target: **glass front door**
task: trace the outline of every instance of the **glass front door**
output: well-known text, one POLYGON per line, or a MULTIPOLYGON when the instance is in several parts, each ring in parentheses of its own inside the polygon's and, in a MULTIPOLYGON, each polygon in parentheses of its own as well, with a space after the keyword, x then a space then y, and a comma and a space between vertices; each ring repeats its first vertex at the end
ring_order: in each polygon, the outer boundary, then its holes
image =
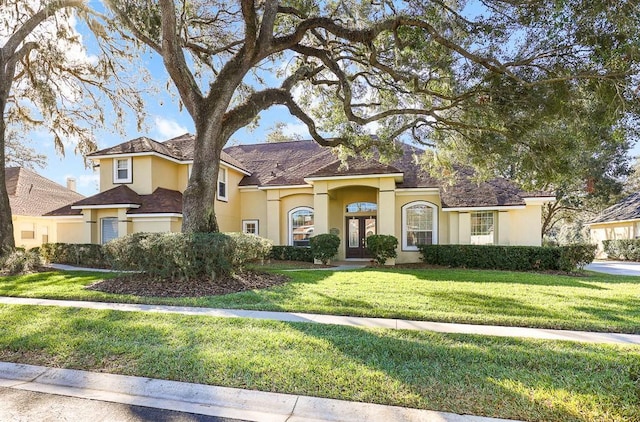
POLYGON ((371 235, 376 234, 376 217, 346 217, 346 224, 347 239, 346 252, 346 258, 369 258, 371 257, 366 248, 366 238, 371 235))

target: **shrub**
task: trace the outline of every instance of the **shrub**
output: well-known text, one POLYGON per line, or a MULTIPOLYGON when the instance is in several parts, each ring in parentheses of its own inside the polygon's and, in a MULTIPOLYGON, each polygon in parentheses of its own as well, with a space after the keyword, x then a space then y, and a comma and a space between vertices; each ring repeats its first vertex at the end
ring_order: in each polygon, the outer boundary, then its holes
POLYGON ((319 234, 310 238, 310 244, 311 254, 313 258, 319 260, 326 265, 329 261, 329 260, 337 255, 340 242, 340 238, 334 234, 319 234))
POLYGON ((72 265, 101 268, 107 267, 108 265, 103 252, 102 245, 92 244, 78 244, 56 243, 46 243, 40 246, 40 253, 43 259, 47 262, 72 265))
POLYGON ((560 270, 570 272, 583 267, 595 259, 596 246, 589 244, 575 244, 566 246, 553 247, 479 245, 423 245, 419 246, 423 261, 430 264, 454 267, 460 267, 520 271, 543 270, 560 270))
POLYGON ((152 278, 159 279, 190 279, 203 278, 212 280, 221 275, 229 274, 232 270, 235 248, 234 241, 229 236, 219 233, 194 233, 190 234, 176 233, 136 233, 109 241, 104 247, 106 256, 114 269, 143 271, 152 278))
POLYGON ((420 245, 419 247, 424 262, 429 264, 456 267, 521 271, 540 270, 560 270, 560 262, 561 252, 560 248, 551 247, 515 246, 480 245, 420 245))
POLYGON ((263 260, 269 257, 272 247, 272 241, 253 234, 249 234, 238 232, 234 232, 230 233, 225 233, 234 241, 235 247, 235 252, 233 258, 233 263, 234 267, 239 268, 243 267, 248 261, 263 260))
POLYGON ((397 257, 397 250, 398 240, 395 236, 389 235, 372 235, 367 237, 366 241, 367 245, 367 249, 377 263, 381 265, 384 265, 388 259, 397 257))
POLYGON ((636 261, 640 261, 640 239, 617 239, 615 240, 604 240, 603 243, 604 251, 609 258, 621 260, 636 261))
POLYGON ((313 262, 313 257, 310 248, 306 247, 290 246, 273 246, 270 253, 269 257, 270 259, 279 260, 300 261, 303 262, 313 262))
POLYGON ((561 252, 559 266, 562 271, 573 271, 576 269, 583 269, 585 265, 589 264, 595 260, 597 245, 592 244, 573 244, 560 247, 561 252))
POLYGON ((26 251, 22 248, 19 248, 7 255, 0 258, 0 266, 5 273, 12 275, 27 273, 39 268, 42 264, 42 259, 37 249, 26 251))

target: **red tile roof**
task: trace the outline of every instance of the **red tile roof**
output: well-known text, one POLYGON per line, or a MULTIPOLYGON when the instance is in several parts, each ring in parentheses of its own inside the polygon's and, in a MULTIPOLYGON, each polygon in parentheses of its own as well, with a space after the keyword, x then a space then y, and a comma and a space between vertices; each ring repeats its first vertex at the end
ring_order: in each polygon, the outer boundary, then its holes
POLYGON ((10 207, 13 215, 36 216, 40 216, 63 206, 82 199, 83 195, 80 194, 54 182, 28 169, 20 167, 9 167, 5 169, 6 186, 9 196, 10 207))

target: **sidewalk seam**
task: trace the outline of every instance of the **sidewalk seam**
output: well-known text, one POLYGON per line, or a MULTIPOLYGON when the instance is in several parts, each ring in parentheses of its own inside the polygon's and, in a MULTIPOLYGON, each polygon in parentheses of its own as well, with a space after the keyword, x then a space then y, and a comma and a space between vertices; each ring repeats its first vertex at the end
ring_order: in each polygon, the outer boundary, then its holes
POLYGON ((290 420, 294 415, 296 411, 296 408, 300 399, 300 395, 296 395, 294 404, 290 413, 287 417, 285 421, 286 422, 290 420))

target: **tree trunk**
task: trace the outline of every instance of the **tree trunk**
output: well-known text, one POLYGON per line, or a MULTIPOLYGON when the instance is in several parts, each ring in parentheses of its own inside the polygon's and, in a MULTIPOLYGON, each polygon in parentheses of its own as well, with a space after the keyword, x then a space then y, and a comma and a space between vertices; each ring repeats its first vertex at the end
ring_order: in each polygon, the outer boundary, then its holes
POLYGON ((0 99, 0 160, 3 164, 3 168, 0 172, 0 256, 6 255, 15 249, 15 243, 13 229, 12 216, 6 184, 5 161, 5 133, 6 125, 4 117, 4 111, 6 103, 5 99, 0 99))
POLYGON ((219 232, 219 228, 214 210, 217 193, 219 165, 222 149, 226 141, 222 139, 220 125, 211 124, 212 119, 198 119, 206 122, 201 125, 196 125, 196 129, 193 165, 188 185, 183 195, 183 216, 182 233, 207 232, 219 232))

